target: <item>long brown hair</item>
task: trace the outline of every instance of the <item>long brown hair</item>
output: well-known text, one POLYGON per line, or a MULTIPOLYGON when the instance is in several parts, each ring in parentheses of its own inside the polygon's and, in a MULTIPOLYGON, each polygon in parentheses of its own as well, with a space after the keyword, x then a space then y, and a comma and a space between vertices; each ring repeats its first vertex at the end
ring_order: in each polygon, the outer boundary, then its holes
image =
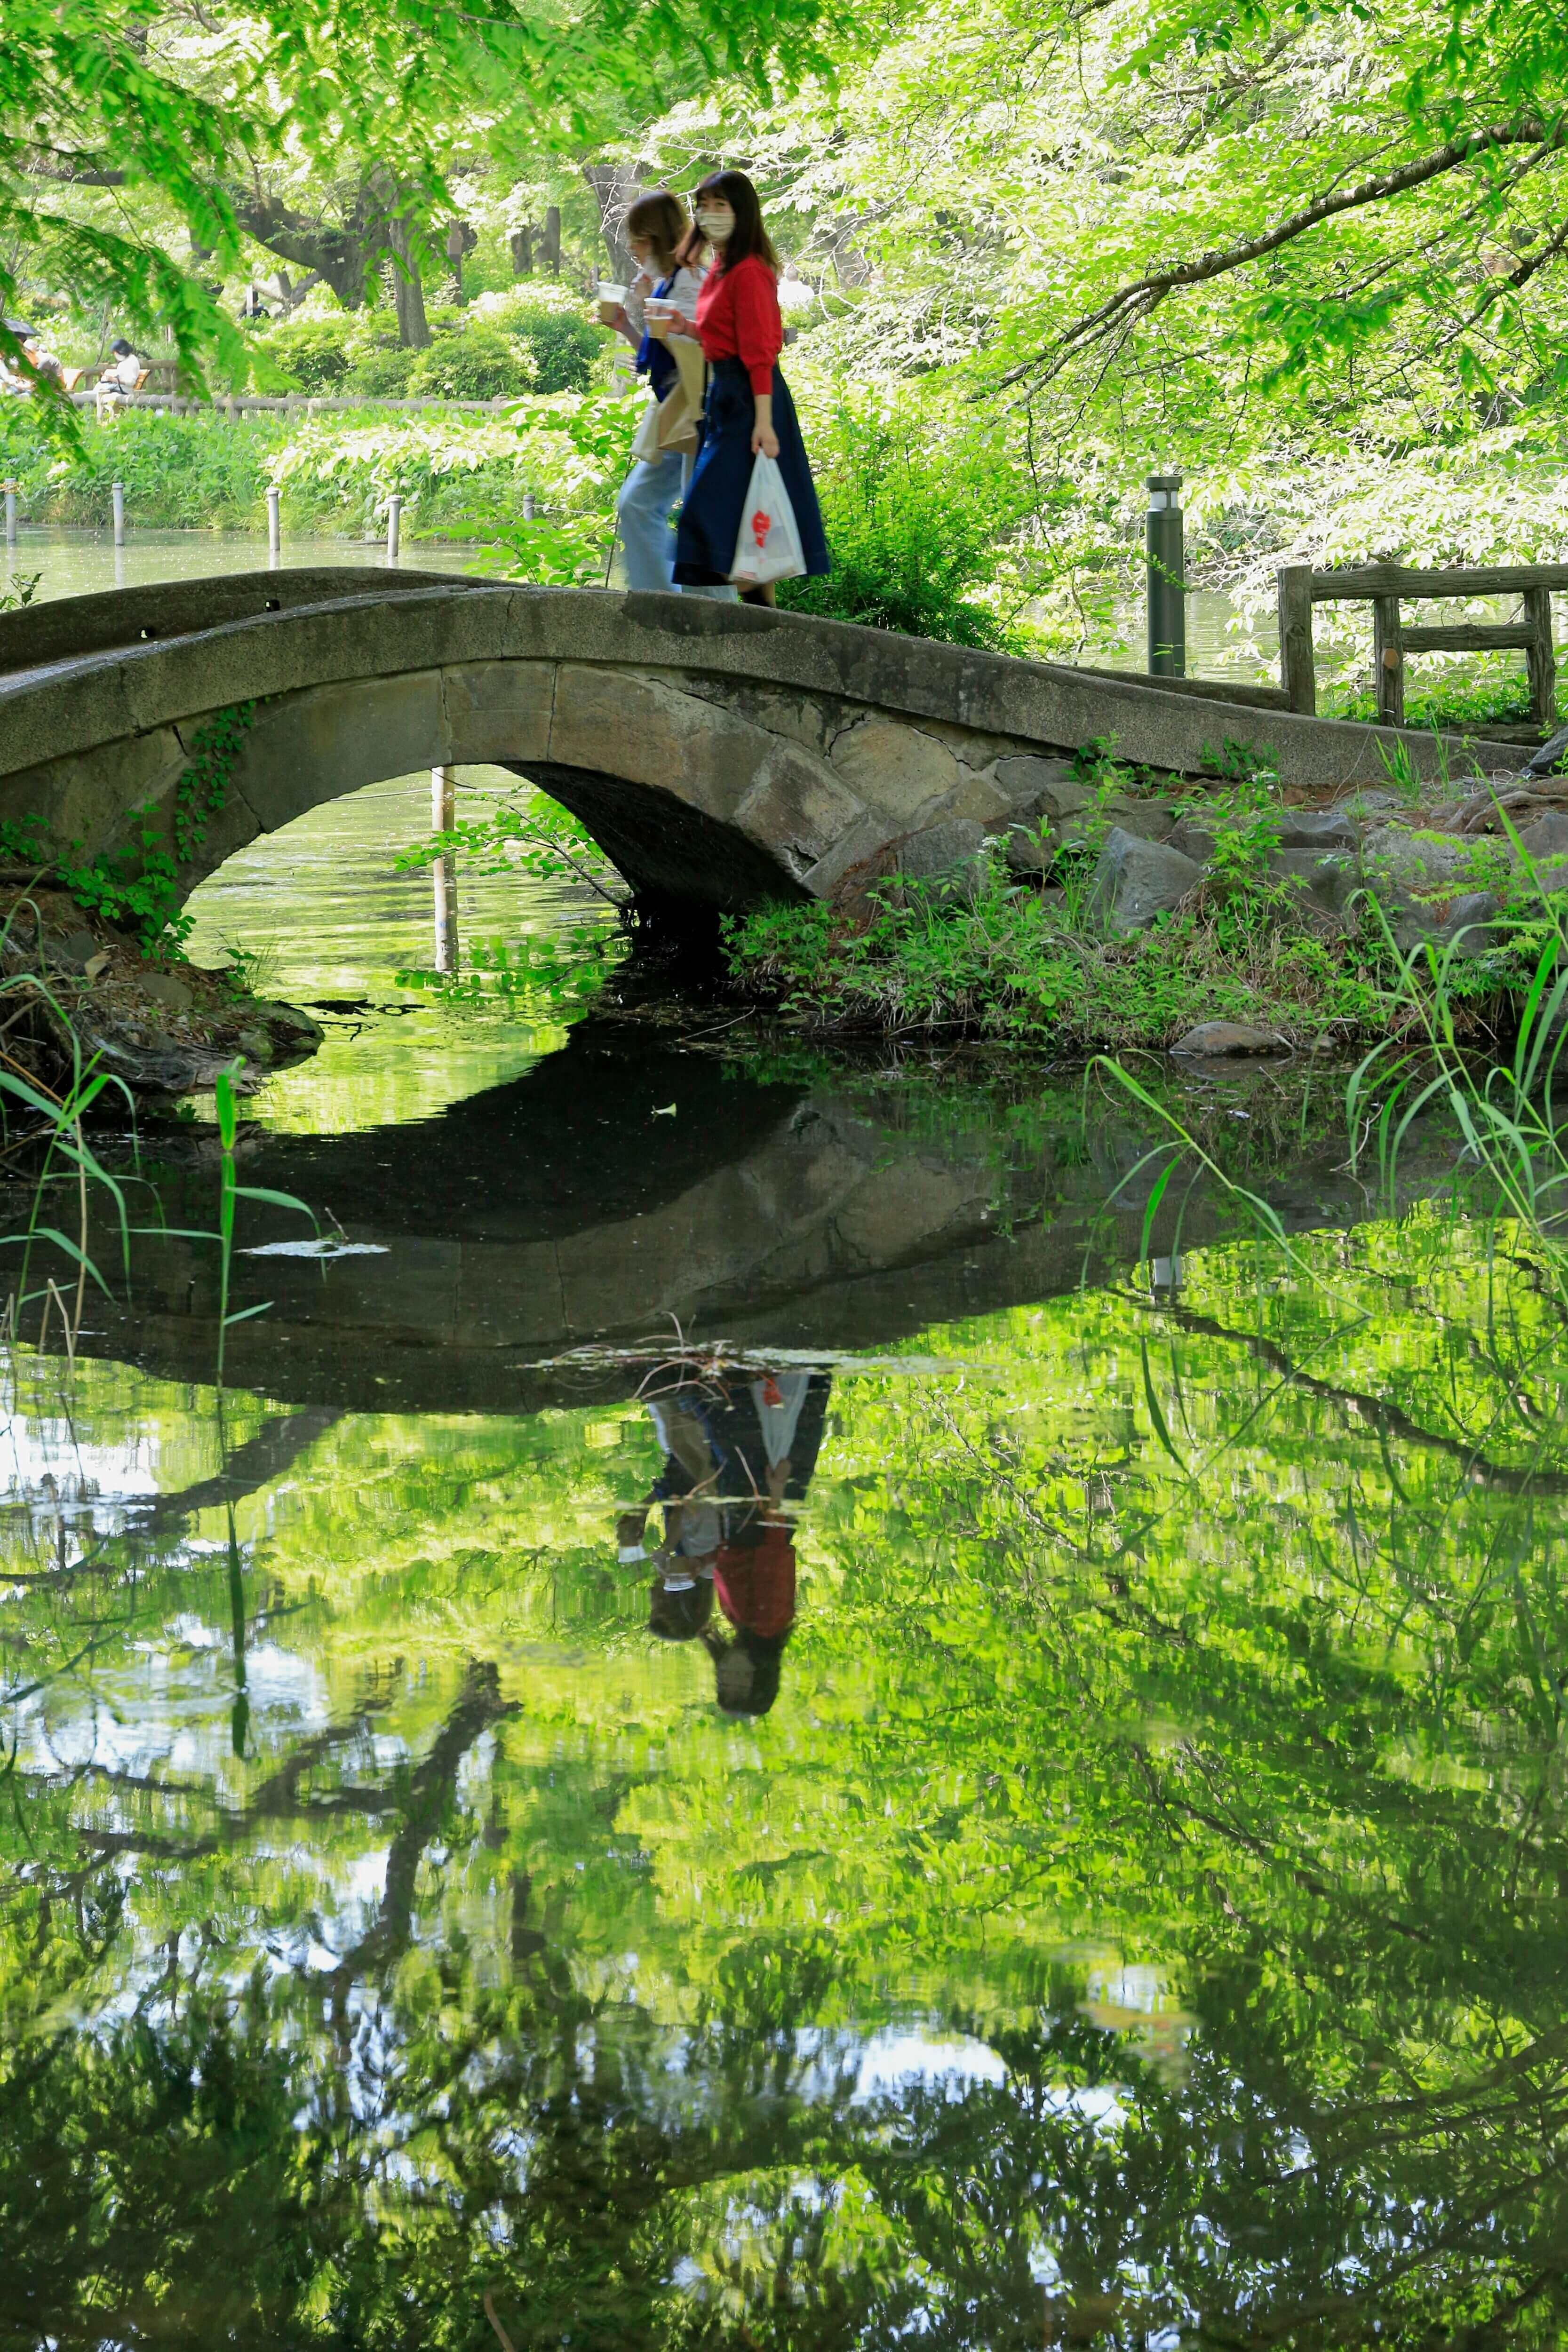
MULTIPOLYGON (((734 212, 735 228, 722 248, 715 248, 715 266, 720 274, 745 258, 757 257, 763 260, 777 278, 780 268, 778 257, 763 225, 760 199, 748 175, 737 170, 721 170, 708 176, 694 192, 691 200, 694 214, 704 194, 721 199, 734 212)), ((694 228, 680 257, 684 262, 693 259, 705 242, 699 228, 694 228)))
POLYGON ((656 189, 637 197, 627 208, 623 225, 627 236, 636 236, 647 239, 660 266, 660 276, 670 274, 679 265, 692 233, 687 212, 679 198, 668 189, 656 189))

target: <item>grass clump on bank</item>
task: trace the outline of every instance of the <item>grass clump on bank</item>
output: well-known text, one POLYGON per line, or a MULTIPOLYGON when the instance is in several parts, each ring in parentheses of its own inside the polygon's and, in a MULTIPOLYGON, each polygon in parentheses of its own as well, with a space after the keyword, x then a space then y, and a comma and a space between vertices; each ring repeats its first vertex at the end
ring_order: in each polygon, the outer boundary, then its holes
POLYGON ((770 1000, 786 1019, 816 1033, 952 1031, 1072 1054, 1165 1048, 1199 1023, 1219 1019, 1278 1029, 1310 1041, 1328 1029, 1348 1038, 1385 1028, 1392 1006, 1387 972, 1373 945, 1362 937, 1325 940, 1247 895, 1173 915, 1126 939, 1098 935, 1069 897, 1018 885, 995 856, 976 866, 977 887, 966 897, 919 881, 880 889, 858 915, 821 904, 773 903, 729 924, 724 945, 731 974, 744 992, 770 1000))

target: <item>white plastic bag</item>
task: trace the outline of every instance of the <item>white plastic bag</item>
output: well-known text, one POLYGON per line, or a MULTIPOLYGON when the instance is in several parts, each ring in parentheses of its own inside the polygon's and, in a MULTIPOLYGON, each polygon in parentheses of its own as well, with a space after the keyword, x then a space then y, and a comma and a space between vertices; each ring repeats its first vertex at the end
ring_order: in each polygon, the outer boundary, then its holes
POLYGON ((805 570, 796 522, 780 468, 774 460, 760 454, 755 459, 742 518, 731 579, 736 586, 746 587, 805 574, 805 570))

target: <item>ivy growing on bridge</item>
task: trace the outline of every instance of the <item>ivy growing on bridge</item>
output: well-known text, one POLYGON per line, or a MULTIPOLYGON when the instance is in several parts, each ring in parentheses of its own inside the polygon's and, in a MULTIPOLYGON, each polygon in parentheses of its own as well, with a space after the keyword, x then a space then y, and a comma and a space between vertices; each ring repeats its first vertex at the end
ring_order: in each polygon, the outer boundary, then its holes
POLYGON ((131 845, 117 852, 101 852, 88 864, 77 864, 50 856, 44 818, 35 814, 0 823, 0 858, 35 866, 37 879, 56 882, 85 910, 139 938, 144 954, 165 958, 179 951, 193 928, 193 919, 180 911, 179 877, 200 855, 211 819, 224 809, 238 752, 260 703, 253 698, 214 713, 192 736, 189 761, 176 782, 167 827, 159 819, 156 802, 149 799, 131 811, 135 828, 131 845))

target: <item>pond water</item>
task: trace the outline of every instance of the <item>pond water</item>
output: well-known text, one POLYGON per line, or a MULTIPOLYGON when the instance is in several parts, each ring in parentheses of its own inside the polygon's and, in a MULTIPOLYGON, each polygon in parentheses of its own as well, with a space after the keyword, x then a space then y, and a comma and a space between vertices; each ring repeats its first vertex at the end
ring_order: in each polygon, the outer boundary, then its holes
MULTIPOLYGON (((1152 1081, 1211 1162, 1271 1204, 1289 1245, 1262 1244, 1228 1191, 1125 1088, 1026 1067, 727 1054, 720 1014, 638 998, 583 893, 465 881, 458 981, 434 985, 428 878, 390 870, 428 814, 420 778, 330 805, 235 860, 197 894, 198 942, 266 953, 279 994, 340 1005, 321 1058, 268 1082, 238 1141, 238 1174, 277 1198, 241 1201, 223 1390, 216 1385, 218 1142, 204 1118, 144 1130, 132 1291, 92 1300, 74 1367, 53 1340, 10 1350, 0 1568, 0 2347, 741 2347, 1455 2346, 1558 2343, 1568 2302, 1568 1833, 1563 1766, 1568 1375, 1558 1295, 1536 1242, 1453 1206, 1453 1141, 1418 1124, 1391 1199, 1348 1160, 1335 1081, 1270 1067, 1152 1081)), ((93 1255, 118 1264, 108 1201, 93 1210, 93 1255)))
MULTIPOLYGON (((129 529, 124 545, 116 548, 110 531, 52 527, 23 527, 15 541, 0 547, 0 590, 32 583, 32 598, 38 602, 166 581, 221 577, 270 567, 266 535, 129 529)), ((352 540, 284 540, 279 561, 285 568, 339 565, 389 569, 384 542, 352 540)), ((479 566, 478 547, 446 541, 415 541, 405 536, 401 561, 408 570, 470 572, 479 566)))

